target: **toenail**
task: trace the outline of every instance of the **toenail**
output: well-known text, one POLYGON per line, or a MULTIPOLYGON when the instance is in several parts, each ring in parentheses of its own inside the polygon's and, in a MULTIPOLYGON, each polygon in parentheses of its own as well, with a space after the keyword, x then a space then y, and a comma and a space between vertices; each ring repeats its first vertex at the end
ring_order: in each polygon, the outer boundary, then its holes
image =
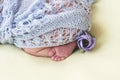
POLYGON ((64 57, 60 58, 63 60, 66 58, 64 57))

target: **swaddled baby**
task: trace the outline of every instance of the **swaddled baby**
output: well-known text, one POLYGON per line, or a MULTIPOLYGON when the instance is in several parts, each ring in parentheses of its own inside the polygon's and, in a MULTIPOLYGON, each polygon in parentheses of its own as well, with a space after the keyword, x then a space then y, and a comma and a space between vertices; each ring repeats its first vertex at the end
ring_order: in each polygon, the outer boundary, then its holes
MULTIPOLYGON (((32 55, 39 56, 43 56, 52 57, 50 58, 56 61, 60 61, 63 60, 72 54, 72 53, 75 49, 77 45, 77 40, 80 35, 84 33, 82 32, 86 32, 90 31, 91 25, 91 6, 94 1, 95 0, 0 0, 0 43, 4 44, 7 43, 12 44, 22 49, 26 52, 32 55)), ((84 48, 87 44, 84 38, 85 45, 83 45, 84 48)))

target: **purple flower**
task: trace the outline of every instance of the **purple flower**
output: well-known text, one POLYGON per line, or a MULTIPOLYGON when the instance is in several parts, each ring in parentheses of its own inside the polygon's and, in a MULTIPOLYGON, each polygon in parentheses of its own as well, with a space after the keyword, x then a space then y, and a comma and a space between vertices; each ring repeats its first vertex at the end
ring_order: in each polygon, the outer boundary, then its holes
POLYGON ((96 42, 96 38, 91 36, 88 32, 83 31, 83 32, 77 39, 77 43, 79 48, 84 50, 85 51, 89 51, 93 48, 94 48, 96 42))

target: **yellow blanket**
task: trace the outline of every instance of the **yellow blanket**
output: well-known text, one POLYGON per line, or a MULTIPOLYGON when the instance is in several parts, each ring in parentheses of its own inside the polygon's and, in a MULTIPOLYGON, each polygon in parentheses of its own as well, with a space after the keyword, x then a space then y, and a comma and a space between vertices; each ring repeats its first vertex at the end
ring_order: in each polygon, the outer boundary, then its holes
POLYGON ((77 51, 67 59, 61 62, 55 62, 48 58, 36 57, 30 55, 25 53, 21 50, 13 46, 9 45, 0 45, 0 80, 120 80, 120 34, 120 9, 120 0, 98 0, 96 4, 93 5, 93 15, 92 13, 93 21, 93 26, 91 32, 95 35, 97 39, 97 43, 95 47, 92 52, 87 52, 84 54, 80 53, 79 49, 78 51, 77 51))

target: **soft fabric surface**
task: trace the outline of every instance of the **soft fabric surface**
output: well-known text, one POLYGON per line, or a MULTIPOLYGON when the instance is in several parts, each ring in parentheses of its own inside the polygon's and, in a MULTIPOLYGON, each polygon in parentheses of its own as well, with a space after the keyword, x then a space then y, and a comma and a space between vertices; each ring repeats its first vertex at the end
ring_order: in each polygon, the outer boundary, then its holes
POLYGON ((120 1, 118 0, 98 0, 96 4, 93 7, 93 21, 92 34, 94 34, 97 38, 97 43, 93 51, 82 54, 79 50, 77 51, 72 55, 70 57, 63 61, 59 62, 55 62, 48 58, 41 58, 32 56, 25 53, 21 50, 20 49, 10 45, 0 45, 0 80, 120 80, 120 46, 119 48, 120 40, 120 34, 119 36, 120 28, 120 24, 119 20, 120 16, 120 8, 119 10, 120 5, 120 1))
POLYGON ((4 2, 0 1, 0 43, 8 43, 13 44, 20 48, 28 48, 45 47, 61 45, 68 43, 77 39, 73 36, 79 36, 82 32, 83 31, 89 31, 91 26, 91 5, 97 0, 31 0, 5 0, 3 1, 4 2), (69 33, 69 36, 64 36, 65 28, 67 28, 69 33), (55 33, 50 31, 54 31, 55 29, 55 33), (56 37, 53 36, 56 34, 56 37))

